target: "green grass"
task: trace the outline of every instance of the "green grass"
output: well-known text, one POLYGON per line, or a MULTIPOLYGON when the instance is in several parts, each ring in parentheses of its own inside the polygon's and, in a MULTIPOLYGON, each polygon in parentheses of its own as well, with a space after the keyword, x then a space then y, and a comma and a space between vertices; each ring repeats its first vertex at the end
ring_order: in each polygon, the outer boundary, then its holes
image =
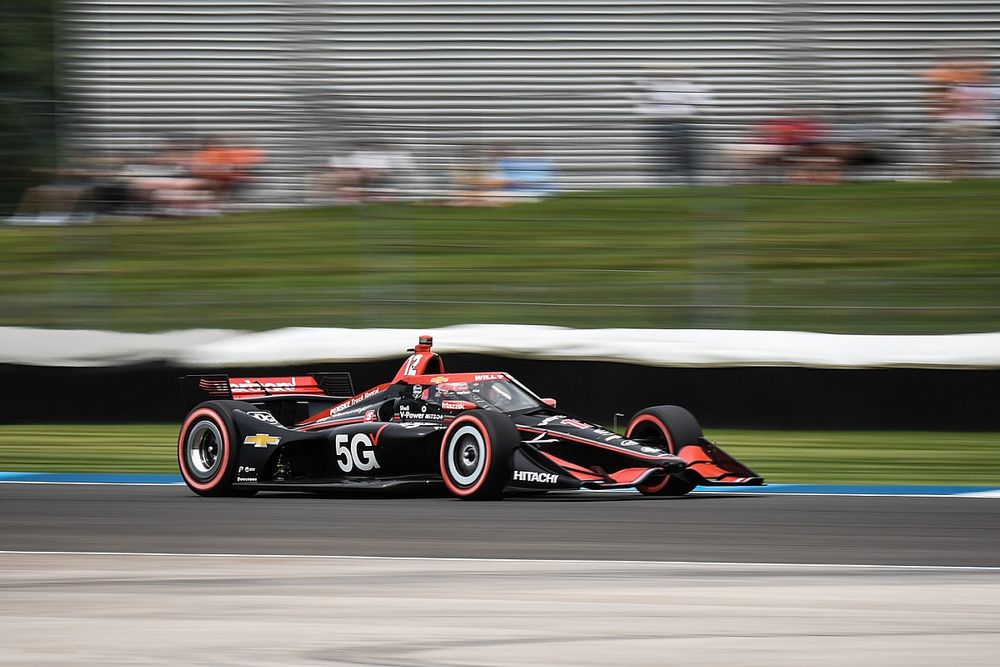
POLYGON ((850 483, 864 484, 887 483, 981 485, 1000 486, 1000 433, 875 431, 871 432, 749 431, 705 429, 707 435, 771 482, 850 483))
MULTIPOLYGON (((706 434, 773 483, 902 483, 923 484, 1000 485, 1000 433, 856 432, 744 431, 706 428, 706 434)), ((62 425, 56 426, 14 425, 0 426, 0 471, 110 472, 176 472, 175 440, 179 426, 167 424, 143 425, 62 425)))
POLYGON ((0 470, 22 472, 124 472, 147 473, 176 472, 176 440, 180 425, 160 424, 130 424, 102 425, 89 424, 85 425, 0 425, 0 470))
POLYGON ((1000 183, 994 180, 948 183, 872 183, 825 186, 774 185, 634 190, 567 195, 534 204, 476 209, 417 204, 381 204, 248 213, 189 220, 109 221, 67 228, 0 228, 0 325, 103 328, 140 331, 209 326, 262 330, 279 326, 425 327, 474 322, 535 323, 575 326, 694 327, 760 328, 876 333, 941 333, 1000 329, 1000 183))

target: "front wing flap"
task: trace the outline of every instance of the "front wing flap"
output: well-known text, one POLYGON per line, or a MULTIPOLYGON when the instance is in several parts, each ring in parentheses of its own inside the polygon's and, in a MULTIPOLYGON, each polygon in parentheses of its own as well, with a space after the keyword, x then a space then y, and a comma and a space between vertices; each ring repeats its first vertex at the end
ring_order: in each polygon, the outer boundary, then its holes
POLYGON ((685 461, 688 466, 682 476, 700 485, 711 486, 744 485, 764 485, 764 480, 758 474, 717 445, 701 437, 698 443, 686 445, 680 448, 677 455, 685 461))

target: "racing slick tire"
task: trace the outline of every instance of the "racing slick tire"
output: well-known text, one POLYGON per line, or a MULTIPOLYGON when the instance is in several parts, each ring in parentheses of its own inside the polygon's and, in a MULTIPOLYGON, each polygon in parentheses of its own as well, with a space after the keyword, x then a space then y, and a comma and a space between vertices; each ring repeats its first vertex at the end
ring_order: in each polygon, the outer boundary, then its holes
POLYGON ((248 403, 227 400, 204 402, 195 407, 185 419, 178 438, 178 461, 181 474, 188 487, 195 493, 202 496, 252 496, 257 491, 250 489, 232 489, 232 482, 236 465, 237 453, 234 445, 237 441, 237 433, 231 417, 232 409, 255 410, 254 406, 248 403))
POLYGON ((450 424, 443 437, 440 452, 440 468, 445 485, 452 495, 465 500, 499 500, 510 476, 510 459, 515 448, 520 442, 519 433, 511 421, 503 414, 482 410, 473 410, 461 414, 450 424))
MULTIPOLYGON (((626 437, 658 442, 672 454, 677 454, 684 445, 695 443, 703 436, 702 429, 693 415, 684 408, 677 406, 655 406, 640 411, 629 421, 626 431, 626 437)), ((666 496, 684 496, 696 487, 696 483, 672 475, 656 475, 636 487, 643 495, 666 496)))

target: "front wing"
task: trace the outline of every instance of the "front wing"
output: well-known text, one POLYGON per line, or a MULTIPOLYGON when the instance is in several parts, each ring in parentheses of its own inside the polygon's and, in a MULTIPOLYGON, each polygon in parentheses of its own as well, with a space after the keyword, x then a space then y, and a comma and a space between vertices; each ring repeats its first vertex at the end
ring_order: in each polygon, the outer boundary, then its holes
POLYGON ((677 455, 651 466, 648 461, 636 460, 632 465, 609 471, 582 461, 586 456, 586 447, 581 447, 581 457, 576 461, 571 461, 541 450, 526 442, 516 449, 512 458, 510 489, 615 489, 634 488, 652 476, 666 474, 673 475, 700 486, 764 485, 762 477, 707 439, 701 438, 698 443, 683 446, 677 455))

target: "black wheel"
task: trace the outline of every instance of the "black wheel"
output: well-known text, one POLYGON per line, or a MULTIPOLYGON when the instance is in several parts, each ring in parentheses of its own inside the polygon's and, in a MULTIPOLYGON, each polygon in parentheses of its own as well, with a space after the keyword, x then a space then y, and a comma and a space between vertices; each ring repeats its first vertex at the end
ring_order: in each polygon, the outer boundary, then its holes
MULTIPOLYGON (((656 406, 642 410, 632 417, 626 430, 626 437, 654 442, 676 455, 684 445, 697 443, 703 434, 700 426, 694 416, 684 408, 677 406, 656 406)), ((645 495, 670 496, 682 496, 694 489, 696 484, 673 475, 652 475, 648 480, 638 485, 638 490, 645 495)))
POLYGON ((447 429, 442 440, 440 454, 440 470, 447 489, 458 498, 470 500, 499 500, 510 476, 510 458, 515 448, 520 442, 520 437, 513 423, 505 416, 499 413, 481 410, 474 410, 459 415, 447 429))
POLYGON ((253 405, 234 401, 209 401, 199 405, 189 413, 181 429, 178 441, 178 461, 181 474, 185 482, 192 491, 203 496, 239 495, 244 496, 254 495, 255 491, 248 489, 233 489, 231 485, 236 464, 236 431, 230 415, 232 409, 253 410, 253 405))

